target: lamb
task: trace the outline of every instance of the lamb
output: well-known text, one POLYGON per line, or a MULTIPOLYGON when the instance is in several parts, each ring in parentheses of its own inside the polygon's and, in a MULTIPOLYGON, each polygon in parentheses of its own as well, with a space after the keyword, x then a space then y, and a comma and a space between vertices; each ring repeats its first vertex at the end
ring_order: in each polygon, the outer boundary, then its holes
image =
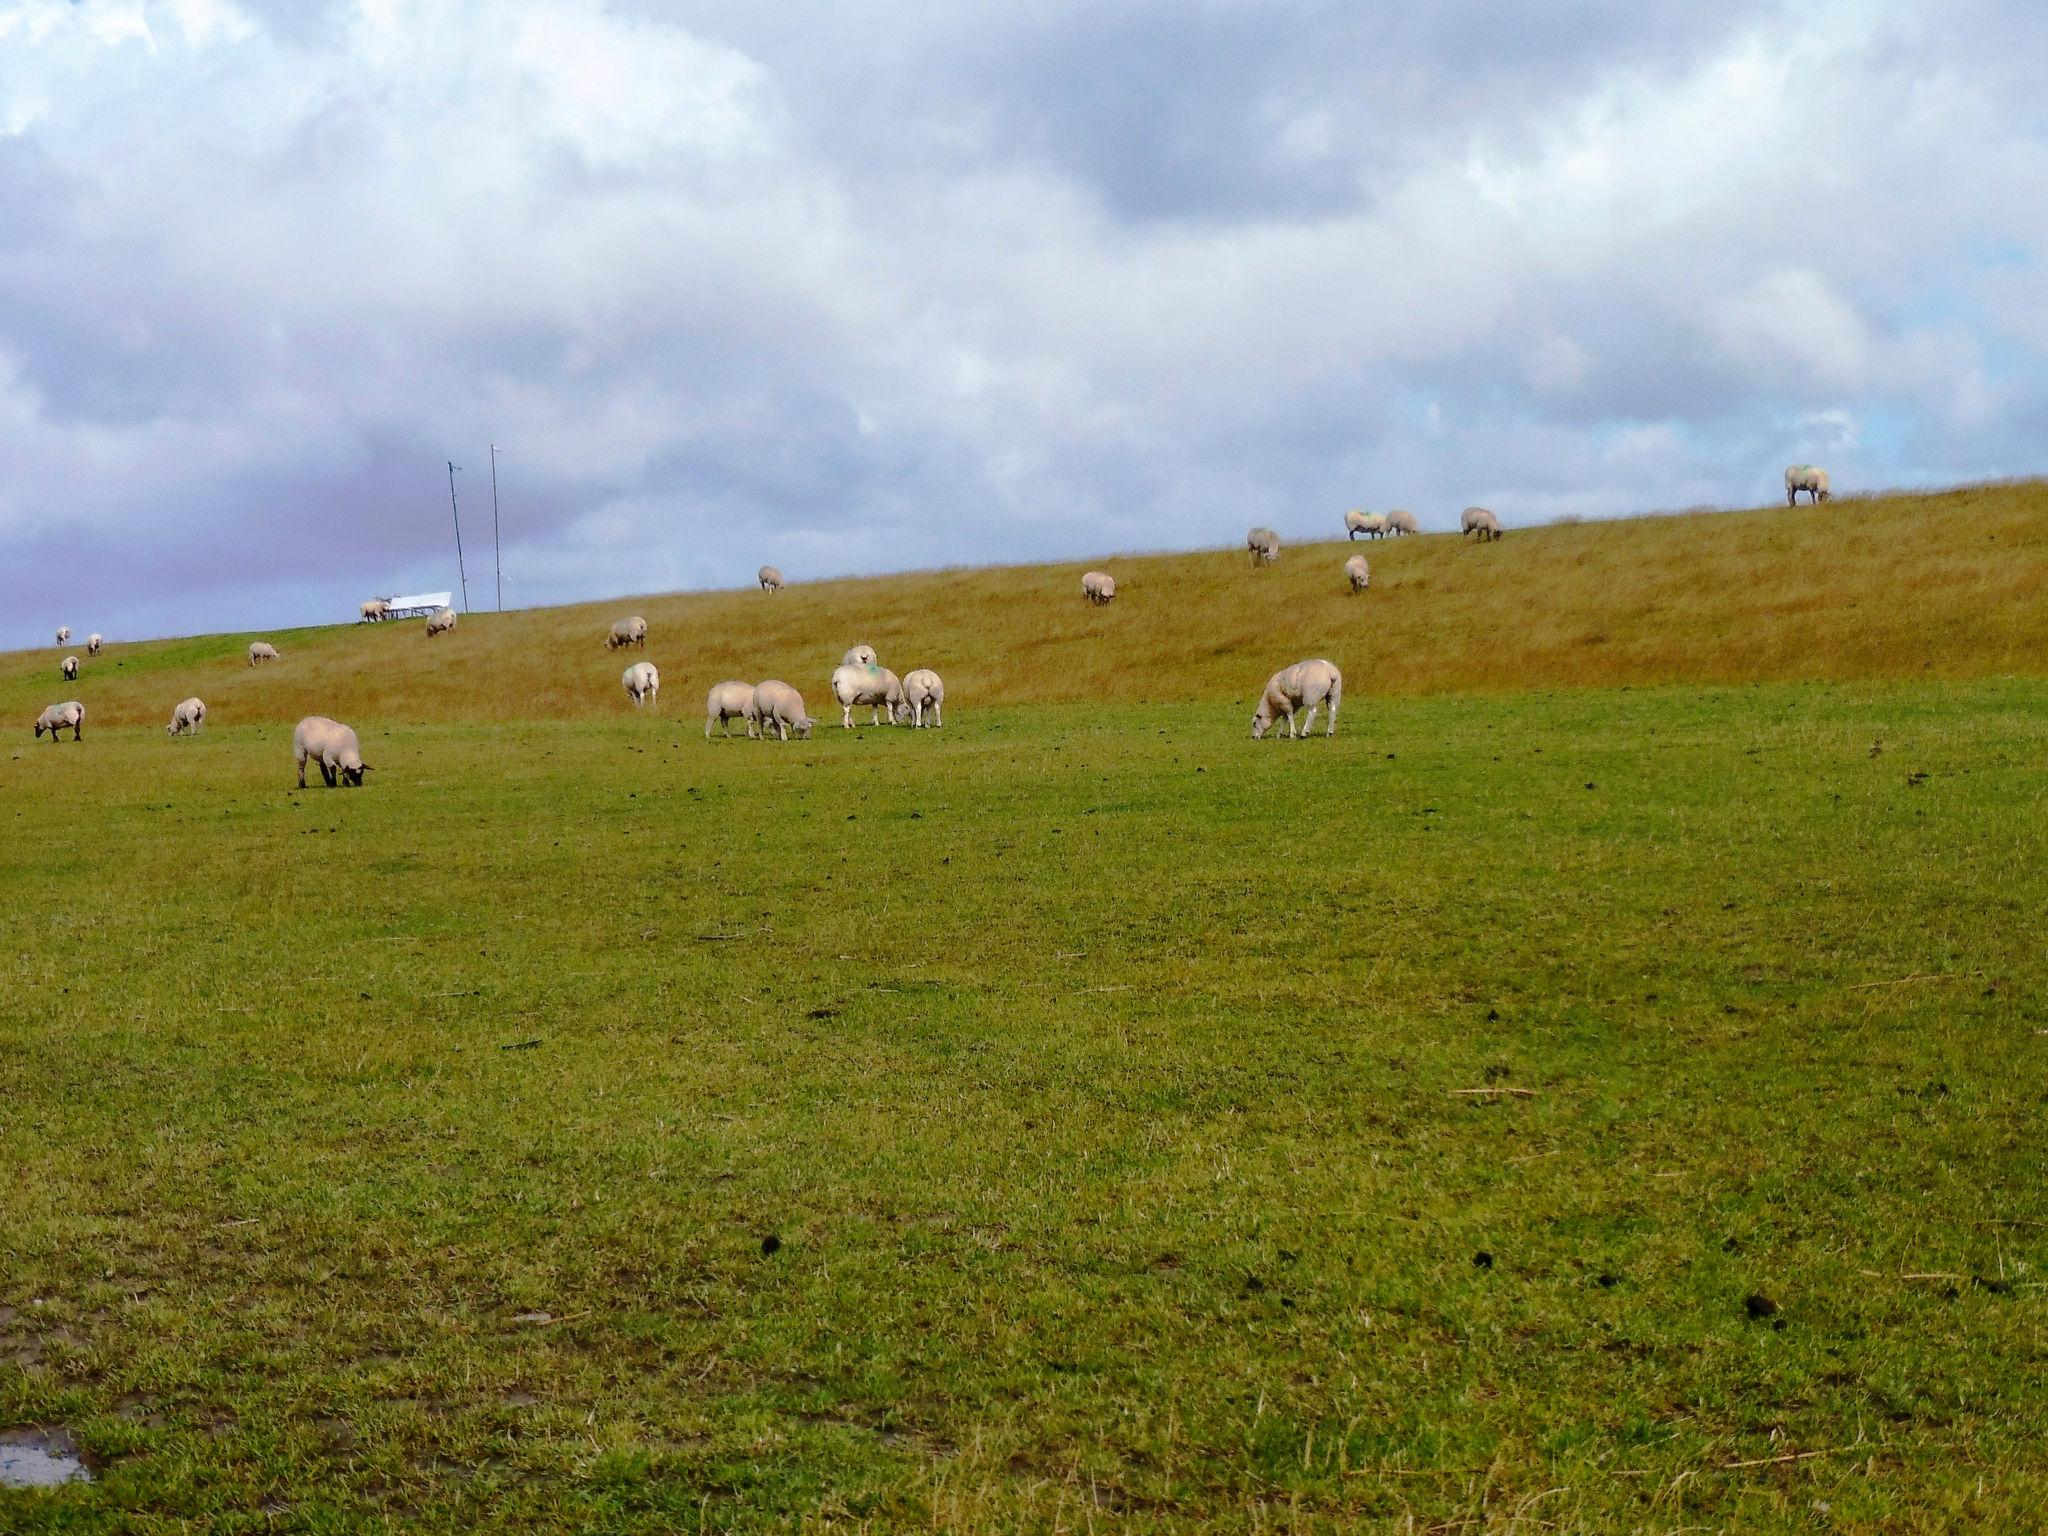
POLYGON ((892 671, 875 665, 841 665, 831 675, 831 686, 834 697, 842 705, 844 729, 852 729, 851 713, 855 706, 865 706, 871 709, 871 724, 879 724, 881 709, 888 709, 892 725, 905 713, 904 692, 900 681, 892 671))
POLYGON ((79 658, 75 655, 69 655, 62 660, 60 668, 63 677, 68 681, 75 681, 78 677, 80 666, 79 658))
POLYGON ((1347 539, 1352 539, 1362 532, 1371 538, 1379 538, 1385 534, 1387 526, 1386 517, 1381 514, 1370 514, 1360 510, 1353 510, 1346 513, 1345 520, 1347 539))
POLYGON ((903 696, 912 713, 914 728, 923 728, 922 716, 928 706, 933 716, 933 727, 943 727, 941 713, 944 696, 944 685, 938 674, 931 670, 920 668, 906 675, 902 681, 903 696))
POLYGON ((739 681, 728 681, 713 685, 707 697, 707 716, 704 734, 707 740, 711 737, 714 724, 721 726, 726 736, 730 736, 729 721, 734 718, 743 719, 746 736, 759 736, 755 687, 739 681))
POLYGON ((443 607, 430 616, 427 621, 425 632, 427 639, 456 628, 458 616, 452 608, 443 607))
POLYGON ((87 643, 87 654, 93 656, 97 656, 101 653, 103 646, 103 636, 96 632, 89 635, 87 643))
POLYGON ((622 674, 622 685, 637 708, 646 703, 655 703, 659 685, 658 669, 651 662, 640 662, 629 666, 622 674))
POLYGON ((1394 509, 1385 514, 1385 528, 1389 536, 1418 533, 1419 527, 1416 519, 1412 513, 1403 509, 1394 509))
POLYGON ((68 643, 72 632, 69 626, 62 626, 55 631, 56 643, 60 647, 68 643))
POLYGON ((1252 738, 1261 739, 1277 718, 1285 716, 1288 736, 1308 737, 1318 707, 1327 700, 1329 713, 1326 736, 1334 736, 1342 691, 1342 677, 1338 668, 1326 659, 1303 660, 1274 674, 1268 682, 1252 723, 1252 738), (1305 716, 1298 719, 1296 713, 1305 709, 1305 716))
POLYGON ((1114 600, 1116 593, 1116 582, 1110 574, 1100 571, 1090 571, 1082 577, 1082 591, 1086 600, 1095 605, 1106 605, 1114 600))
POLYGON ((1344 564, 1343 571, 1349 583, 1349 590, 1354 594, 1365 591, 1369 583, 1369 569, 1367 559, 1362 555, 1353 555, 1344 564))
POLYGON ((613 650, 633 646, 645 649, 648 628, 646 620, 639 616, 631 616, 612 624, 606 642, 606 649, 613 650))
POLYGON ((772 593, 784 589, 785 581, 780 569, 771 565, 764 565, 758 570, 757 577, 760 589, 772 593))
POLYGON ((1503 535, 1498 517, 1488 509, 1474 506, 1466 508, 1461 517, 1461 537, 1477 532, 1481 542, 1488 542, 1500 539, 1503 535))
POLYGON ((82 723, 85 713, 84 706, 75 700, 63 703, 50 705, 39 716, 35 724, 35 735, 39 740, 47 729, 53 743, 58 739, 58 733, 62 728, 69 727, 74 731, 74 740, 82 740, 82 723))
POLYGON ((381 622, 388 616, 389 604, 387 600, 382 598, 374 598, 360 603, 360 622, 381 622))
POLYGON ((206 705, 196 696, 182 701, 176 706, 170 723, 167 727, 167 734, 173 737, 188 733, 197 735, 203 724, 206 713, 206 705))
POLYGON ((1255 527, 1248 532, 1246 545, 1251 561, 1255 564, 1262 562, 1271 563, 1279 559, 1280 549, 1279 537, 1271 528, 1255 527))
POLYGON ((263 661, 273 661, 279 659, 279 654, 274 646, 266 642, 257 641, 251 643, 248 649, 249 662, 252 667, 263 661))
POLYGON ((771 679, 758 684, 753 691, 760 738, 767 740, 770 727, 774 728, 780 740, 786 742, 793 730, 800 739, 808 739, 816 722, 806 712, 803 700, 797 690, 783 681, 771 679))
POLYGON ((336 787, 337 780, 349 787, 360 787, 365 773, 373 768, 362 760, 357 734, 353 729, 326 717, 310 716, 300 720, 294 731, 293 748, 298 774, 298 788, 306 788, 305 773, 309 759, 316 763, 327 787, 336 787))
POLYGON ((1808 465, 1788 466, 1785 476, 1788 506, 1795 505, 1798 492, 1802 490, 1808 492, 1811 502, 1815 504, 1832 499, 1828 473, 1823 469, 1808 465))
POLYGON ((849 649, 842 658, 842 666, 851 667, 874 667, 877 663, 877 655, 871 646, 860 644, 849 649))

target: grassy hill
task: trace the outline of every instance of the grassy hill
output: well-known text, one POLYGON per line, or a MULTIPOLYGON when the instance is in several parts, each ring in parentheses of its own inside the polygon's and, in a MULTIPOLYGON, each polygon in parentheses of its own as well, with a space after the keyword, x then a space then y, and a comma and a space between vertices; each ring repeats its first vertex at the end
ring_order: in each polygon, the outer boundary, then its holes
POLYGON ((692 713, 713 681, 783 676, 821 709, 831 667, 849 644, 867 640, 895 670, 934 666, 961 709, 1035 702, 1246 700, 1274 668, 1306 655, 1327 655, 1345 670, 1351 696, 1681 683, 2037 675, 2048 668, 2048 483, 2030 482, 1911 496, 1512 530, 1497 546, 1466 545, 1453 535, 1291 547, 1276 567, 1254 571, 1239 550, 801 583, 774 597, 751 591, 654 596, 465 618, 455 634, 426 642, 421 623, 267 632, 286 659, 252 672, 243 634, 111 646, 74 687, 58 678, 56 648, 0 656, 0 716, 25 721, 54 699, 82 698, 95 725, 163 723, 178 699, 197 692, 221 722, 289 722, 312 711, 351 720, 478 721, 599 718, 628 707, 602 639, 612 619, 636 611, 649 619, 668 712, 692 713), (1098 562, 1118 575, 1117 603, 1097 610, 1079 597, 1079 575, 1098 562), (1366 552, 1374 570, 1371 592, 1351 598, 1338 570, 1350 552, 1366 552))

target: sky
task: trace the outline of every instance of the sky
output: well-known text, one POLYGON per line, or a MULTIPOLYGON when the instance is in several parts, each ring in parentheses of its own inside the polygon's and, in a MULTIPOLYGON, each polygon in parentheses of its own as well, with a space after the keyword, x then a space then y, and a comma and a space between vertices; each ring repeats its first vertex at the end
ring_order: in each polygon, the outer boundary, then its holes
POLYGON ((1346 508, 1410 507, 1432 529, 1481 502, 1516 523, 1776 500, 1787 463, 1826 465, 1839 493, 2048 470, 2047 6, 1994 0, 1439 1, 1395 7, 1336 0, 862 0, 787 6, 752 0, 0 0, 0 646, 48 645, 56 624, 123 637, 346 620, 365 596, 457 586, 446 463, 458 471, 470 606, 493 607, 490 447, 497 455, 506 606, 746 583, 768 561, 790 578, 1237 543, 1258 522, 1293 538, 1335 536, 1346 508))

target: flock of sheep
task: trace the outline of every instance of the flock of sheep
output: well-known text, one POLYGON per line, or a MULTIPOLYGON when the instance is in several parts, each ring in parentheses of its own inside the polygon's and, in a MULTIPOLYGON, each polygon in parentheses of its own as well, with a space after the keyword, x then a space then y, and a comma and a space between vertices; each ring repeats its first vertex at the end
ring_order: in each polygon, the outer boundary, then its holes
MULTIPOLYGON (((870 710, 870 724, 880 725, 885 710, 890 724, 941 727, 945 687, 937 672, 920 667, 901 678, 880 664, 874 650, 865 644, 848 649, 829 681, 845 729, 852 729, 855 708, 870 710)), ((748 738, 807 739, 816 723, 798 690, 777 678, 754 684, 731 680, 714 685, 707 696, 705 738, 719 728, 729 738, 732 720, 741 721, 748 738)), ((1327 709, 1325 736, 1334 735, 1344 684, 1338 667, 1317 657, 1283 668, 1268 679, 1253 717, 1252 736, 1260 740, 1279 722, 1289 737, 1309 735, 1318 711, 1327 709)), ((324 716, 308 716, 294 729, 293 750, 301 789, 309 760, 318 766, 327 785, 359 786, 371 766, 363 761, 355 731, 324 716)), ((1419 532, 1414 514, 1397 508, 1384 514, 1352 510, 1343 517, 1347 539, 1395 537, 1419 532)), ((1828 473, 1812 465, 1794 465, 1784 471, 1788 506, 1804 491, 1815 504, 1832 499, 1828 473)), ((661 678, 652 661, 629 664, 620 678, 635 708, 656 702, 661 678)), ((35 722, 36 738, 68 728, 81 741, 85 706, 77 700, 47 706, 35 722)), ((1474 506, 1461 514, 1461 538, 1476 534, 1483 544, 1503 538, 1501 521, 1491 510, 1474 506)), ((191 697, 177 704, 166 732, 173 737, 199 733, 208 712, 202 699, 191 697)), ((648 622, 636 614, 611 625, 606 649, 647 648, 648 622)), ((1254 567, 1279 560, 1282 545, 1275 530, 1261 526, 1248 531, 1245 548, 1254 567)), ((1109 572, 1091 569, 1080 580, 1085 601, 1103 607, 1116 600, 1117 582, 1109 572)), ((1352 594, 1367 590, 1371 572, 1363 554, 1351 554, 1341 569, 1352 594)), ((444 606, 427 618, 426 635, 431 638, 456 628, 456 612, 444 606)), ((781 570, 765 564, 756 575, 761 591, 780 592, 786 584, 781 570)), ((372 599, 360 604, 361 620, 379 623, 389 616, 386 599, 372 599)), ((277 649, 257 640, 247 647, 250 667, 280 658, 277 649)), ((67 682, 80 676, 80 658, 66 655, 60 668, 67 682)), ((87 656, 100 655, 104 636, 94 632, 87 639, 87 656)), ((55 630, 59 649, 69 645, 72 630, 67 626, 55 630)))

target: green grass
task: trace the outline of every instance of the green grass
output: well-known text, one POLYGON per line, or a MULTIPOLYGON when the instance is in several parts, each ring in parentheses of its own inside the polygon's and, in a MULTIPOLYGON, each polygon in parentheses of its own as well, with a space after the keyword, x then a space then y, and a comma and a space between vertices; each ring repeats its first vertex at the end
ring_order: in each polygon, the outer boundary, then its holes
MULTIPOLYGON (((1285 659, 1219 652, 1201 704, 992 706, 957 688, 945 733, 829 731, 789 747, 701 741, 695 676, 652 717, 440 721, 395 710, 357 718, 378 773, 363 792, 293 791, 284 733, 228 712, 198 741, 89 725, 81 748, 19 741, 0 776, 0 1423, 67 1423, 96 1460, 95 1485, 0 1496, 0 1530, 27 1531, 1295 1530, 2033 1530, 2048 1503, 2045 1134, 2048 686, 2032 678, 1381 696, 1358 663, 1337 739, 1252 745, 1237 697, 1285 659)), ((1505 560, 1537 541, 1515 534, 1442 559, 1505 560)), ((166 666, 163 717, 190 680, 166 666)))

